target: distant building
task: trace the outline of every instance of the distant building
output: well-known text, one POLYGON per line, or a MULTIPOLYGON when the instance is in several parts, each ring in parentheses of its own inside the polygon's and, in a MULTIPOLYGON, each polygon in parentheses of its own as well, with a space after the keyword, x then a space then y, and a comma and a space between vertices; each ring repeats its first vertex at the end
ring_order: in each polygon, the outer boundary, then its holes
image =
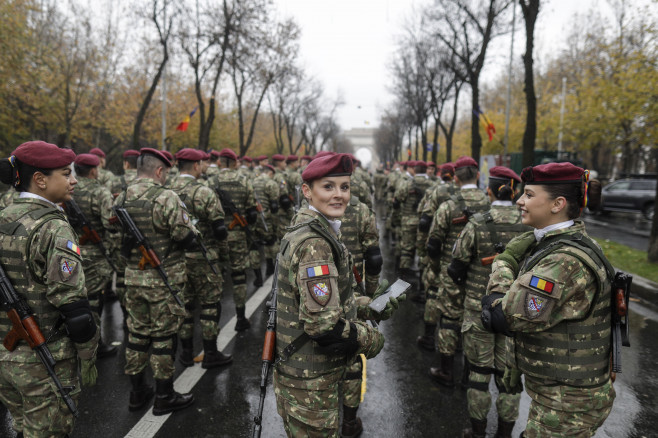
POLYGON ((350 142, 354 147, 354 152, 355 152, 362 148, 366 148, 370 150, 372 154, 372 161, 368 167, 375 169, 379 161, 375 151, 375 142, 374 138, 375 132, 375 128, 352 128, 352 129, 344 131, 343 134, 350 142))

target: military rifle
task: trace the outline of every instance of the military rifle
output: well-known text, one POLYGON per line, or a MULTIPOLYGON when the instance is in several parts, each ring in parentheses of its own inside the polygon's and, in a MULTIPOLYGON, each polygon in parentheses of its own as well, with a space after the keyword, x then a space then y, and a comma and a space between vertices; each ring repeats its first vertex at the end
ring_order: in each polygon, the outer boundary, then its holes
POLYGON ((19 341, 24 340, 35 351, 68 408, 74 417, 78 417, 78 411, 69 393, 75 388, 71 386, 64 387, 58 378, 54 370, 56 363, 48 347, 45 339, 34 317, 31 309, 26 301, 18 295, 1 265, 0 266, 0 303, 4 309, 8 309, 7 313, 13 327, 5 337, 3 343, 4 347, 10 352, 14 351, 19 341))
POLYGON ((481 259, 481 265, 483 266, 487 266, 492 264, 496 256, 502 253, 505 249, 505 245, 500 242, 499 242, 494 245, 494 249, 496 250, 496 254, 481 259))
POLYGON ((216 191, 220 199, 220 202, 225 212, 232 216, 233 218, 232 222, 228 225, 228 229, 231 230, 237 225, 244 229, 249 239, 251 239, 251 231, 245 218, 241 213, 230 197, 228 193, 216 187, 216 191))
POLYGON ((64 205, 67 213, 71 219, 72 223, 76 224, 82 229, 83 233, 79 240, 79 244, 83 245, 88 242, 95 243, 107 261, 114 272, 119 272, 117 268, 109 256, 103 243, 102 239, 98 233, 93 227, 84 214, 75 200, 71 199, 70 201, 65 201, 64 205))
POLYGON ((276 325, 277 305, 278 283, 277 279, 278 269, 278 256, 277 258, 274 270, 272 283, 271 298, 267 303, 269 316, 267 322, 262 354, 262 365, 260 387, 260 399, 257 414, 254 418, 255 427, 253 433, 253 438, 260 438, 262 430, 262 417, 267 387, 267 383, 270 370, 274 362, 276 339, 276 325))
POLYGON ((184 306, 176 291, 169 283, 167 275, 158 256, 148 240, 141 232, 134 222, 127 211, 123 208, 116 206, 112 208, 117 218, 121 224, 125 232, 128 232, 134 240, 136 245, 142 254, 142 257, 138 265, 140 270, 144 270, 147 263, 156 270, 170 292, 178 304, 184 306))
POLYGON ((456 225, 457 224, 463 224, 467 223, 470 217, 473 213, 466 208, 463 211, 463 216, 457 217, 452 219, 452 224, 456 225))
POLYGON ((256 201, 257 205, 257 211, 258 213, 264 228, 265 232, 269 232, 269 231, 265 218, 263 211, 262 203, 261 203, 259 198, 255 191, 254 192, 254 197, 256 201))
POLYGON ((621 272, 616 272, 612 286, 612 301, 611 305, 612 315, 612 371, 615 373, 621 373, 621 346, 630 346, 629 333, 628 309, 630 294, 630 290, 633 277, 631 275, 621 272))
POLYGON ((207 254, 207 248, 203 242, 199 239, 197 237, 196 241, 203 256, 206 261, 215 275, 219 274, 215 266, 211 262, 207 254))

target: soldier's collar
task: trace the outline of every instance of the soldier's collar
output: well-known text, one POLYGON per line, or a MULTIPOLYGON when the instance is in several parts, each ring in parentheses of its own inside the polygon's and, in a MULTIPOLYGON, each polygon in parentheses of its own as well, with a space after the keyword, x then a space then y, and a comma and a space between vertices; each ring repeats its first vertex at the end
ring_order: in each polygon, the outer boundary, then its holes
POLYGON ((21 192, 19 196, 19 198, 26 198, 37 199, 45 202, 51 205, 61 211, 64 210, 60 206, 39 195, 35 194, 31 192, 21 192))
POLYGON ((339 219, 333 220, 329 219, 315 208, 311 205, 309 205, 309 209, 315 212, 320 216, 326 220, 329 226, 334 232, 337 236, 339 234, 340 228, 340 227, 342 223, 339 219))
POLYGON ((465 184, 460 187, 461 190, 470 189, 476 189, 478 188, 476 184, 465 184))
POLYGON ((538 242, 541 241, 546 234, 552 231, 558 230, 570 227, 574 225, 574 220, 570 220, 554 224, 553 224, 541 229, 535 229, 534 232, 535 238, 538 242))
POLYGON ((514 206, 513 202, 508 200, 496 200, 491 203, 491 206, 514 206))

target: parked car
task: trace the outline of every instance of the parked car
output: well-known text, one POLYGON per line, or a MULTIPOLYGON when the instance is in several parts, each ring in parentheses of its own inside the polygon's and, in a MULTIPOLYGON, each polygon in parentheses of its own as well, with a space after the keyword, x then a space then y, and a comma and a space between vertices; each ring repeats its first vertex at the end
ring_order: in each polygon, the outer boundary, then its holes
POLYGON ((602 190, 602 201, 598 212, 605 213, 611 211, 634 211, 641 212, 647 220, 652 220, 654 213, 654 204, 656 193, 656 180, 648 179, 622 179, 606 185, 602 190))

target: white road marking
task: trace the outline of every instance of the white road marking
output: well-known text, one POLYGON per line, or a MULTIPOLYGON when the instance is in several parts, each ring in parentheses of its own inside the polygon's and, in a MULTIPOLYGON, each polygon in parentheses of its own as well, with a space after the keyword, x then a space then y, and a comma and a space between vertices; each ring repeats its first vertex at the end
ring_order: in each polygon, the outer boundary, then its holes
MULTIPOLYGON (((124 438, 153 438, 171 414, 156 416, 152 414, 152 407, 148 412, 142 417, 128 433, 124 438)), ((207 370, 202 368, 200 362, 190 367, 186 368, 174 382, 174 389, 180 393, 186 393, 191 391, 207 370)), ((273 276, 270 276, 265 282, 249 299, 246 304, 246 315, 249 319, 268 296, 271 290, 273 276)), ((233 329, 237 318, 234 315, 221 329, 217 341, 217 346, 220 351, 224 350, 227 346, 238 333, 233 329)))

